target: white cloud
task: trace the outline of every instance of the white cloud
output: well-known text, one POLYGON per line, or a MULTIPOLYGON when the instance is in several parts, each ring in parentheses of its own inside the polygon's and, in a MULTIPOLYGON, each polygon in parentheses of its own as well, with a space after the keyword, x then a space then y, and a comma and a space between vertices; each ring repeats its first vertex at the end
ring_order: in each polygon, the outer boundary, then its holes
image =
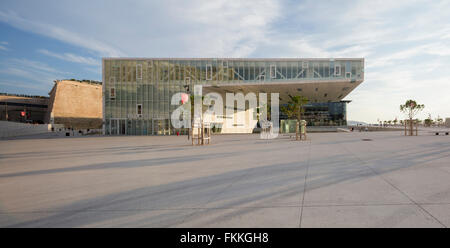
POLYGON ((12 58, 14 59, 9 59, 0 63, 1 67, 0 71, 0 75, 10 75, 15 76, 18 78, 25 79, 29 84, 33 84, 38 83, 47 87, 53 85, 53 80, 60 78, 66 78, 71 75, 71 73, 59 71, 48 65, 44 63, 38 61, 34 61, 26 59, 16 59, 12 58))
POLYGON ((103 69, 99 66, 97 67, 85 67, 84 70, 85 70, 92 73, 97 75, 100 74, 101 74, 102 70, 103 69))
POLYGON ((12 11, 5 12, 0 10, 0 21, 8 23, 16 28, 46 36, 74 45, 89 49, 93 51, 97 52, 103 56, 121 56, 124 54, 117 49, 105 43, 84 35, 73 32, 61 27, 47 23, 40 22, 37 20, 32 20, 26 19, 20 16, 16 13, 12 11))
POLYGON ((202 57, 242 57, 250 55, 266 37, 270 25, 280 14, 280 2, 273 0, 266 0, 230 1, 226 0, 212 1, 169 1, 161 2, 137 1, 132 4, 110 1, 93 3, 84 1, 90 8, 86 10, 82 0, 75 4, 67 3, 63 4, 52 2, 52 8, 41 8, 46 4, 28 3, 29 9, 25 10, 19 7, 9 10, 0 11, 0 20, 22 30, 33 32, 94 51, 101 56, 113 57, 119 56, 202 57), (34 8, 40 11, 28 11, 34 8))
POLYGON ((8 60, 8 61, 3 63, 6 67, 8 66, 12 66, 24 68, 29 68, 30 70, 34 70, 42 72, 58 73, 62 73, 50 66, 42 62, 38 61, 34 61, 26 59, 21 59, 13 58, 8 60))
POLYGON ((299 40, 294 40, 288 41, 288 45, 292 50, 294 54, 295 54, 299 57, 311 58, 324 57, 329 57, 330 53, 324 49, 313 45, 314 43, 313 41, 306 39, 297 39, 299 40))
POLYGON ((248 56, 257 49, 259 44, 263 43, 269 35, 271 24, 282 14, 279 2, 270 0, 260 1, 253 0, 243 1, 235 1, 222 0, 209 2, 199 1, 191 1, 180 4, 169 6, 175 14, 182 20, 183 24, 186 28, 185 32, 182 31, 184 46, 186 53, 194 57, 244 57, 248 56), (194 27, 198 28, 189 28, 189 26, 194 27))
MULTIPOLYGON (((39 84, 41 83, 32 82, 28 82, 12 81, 0 79, 0 86, 8 86, 16 88, 28 89, 32 89, 42 91, 47 91, 49 90, 47 85, 39 84)), ((0 90, 2 92, 6 92, 6 90, 0 90)), ((12 93, 18 93, 16 92, 9 92, 12 93)))
POLYGON ((7 47, 7 46, 9 43, 5 41, 1 41, 0 44, 0 50, 6 51, 10 51, 9 50, 7 47))
POLYGON ((45 49, 40 49, 36 51, 38 52, 51 57, 57 58, 61 60, 88 65, 97 66, 101 64, 101 61, 90 57, 85 57, 77 55, 70 53, 59 54, 57 53, 51 52, 45 49))

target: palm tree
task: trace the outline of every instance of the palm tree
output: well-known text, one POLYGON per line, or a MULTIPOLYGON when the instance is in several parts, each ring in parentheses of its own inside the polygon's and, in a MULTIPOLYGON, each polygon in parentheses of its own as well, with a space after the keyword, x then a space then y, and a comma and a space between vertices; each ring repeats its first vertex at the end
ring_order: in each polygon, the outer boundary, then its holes
POLYGON ((304 105, 305 105, 309 102, 308 98, 305 97, 300 95, 294 96, 289 95, 290 100, 286 106, 282 106, 281 109, 289 118, 295 118, 297 119, 296 132, 296 140, 301 140, 300 128, 299 127, 302 115, 303 112, 304 114, 304 105))
POLYGON ((400 105, 400 110, 406 114, 409 119, 410 129, 410 136, 414 135, 413 134, 413 119, 419 112, 423 110, 425 106, 422 104, 417 104, 417 102, 413 100, 407 100, 404 105, 400 105))

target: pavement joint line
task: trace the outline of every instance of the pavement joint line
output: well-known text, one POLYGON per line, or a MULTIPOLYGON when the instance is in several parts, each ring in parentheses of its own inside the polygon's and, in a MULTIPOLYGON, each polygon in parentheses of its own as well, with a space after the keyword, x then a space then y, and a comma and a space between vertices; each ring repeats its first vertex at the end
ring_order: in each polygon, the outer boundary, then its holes
POLYGON ((415 201, 407 194, 401 190, 384 177, 373 168, 367 164, 367 162, 363 160, 353 152, 344 145, 341 146, 346 150, 346 151, 350 153, 367 167, 377 176, 387 183, 393 188, 395 189, 403 195, 416 206, 424 212, 430 216, 437 222, 444 227, 447 228, 447 226, 434 216, 425 209, 419 204, 415 201))
POLYGON ((222 207, 200 208, 191 208, 169 209, 139 209, 117 210, 107 210, 95 209, 81 210, 77 210, 69 211, 71 210, 63 211, 22 211, 4 212, 0 213, 0 215, 17 214, 28 214, 51 213, 72 213, 95 212, 140 212, 163 211, 171 211, 194 210, 217 210, 240 209, 264 209, 287 208, 297 208, 301 206, 295 205, 293 206, 275 206, 259 207, 261 206, 255 207, 234 207, 226 208, 222 207))
POLYGON ((311 149, 312 143, 311 145, 311 140, 309 140, 308 153, 308 158, 307 162, 305 175, 304 182, 302 198, 301 207, 299 224, 299 228, 301 228, 303 211, 304 206, 305 194, 306 194, 307 180, 309 170, 311 155, 311 149))
MULTIPOLYGON (((238 177, 234 180, 228 185, 226 186, 219 192, 208 200, 204 205, 206 206, 214 200, 216 199, 227 190, 227 189, 232 187, 234 183, 235 183, 245 176, 250 173, 251 170, 247 170, 249 171, 243 173, 242 175, 238 177)), ((186 220, 190 218, 191 217, 196 215, 200 209, 196 209, 193 213, 184 217, 180 224, 184 224, 186 220)))
MULTIPOLYGON (((409 152, 411 152, 411 148, 408 147, 401 150, 390 152, 391 156, 387 158, 399 157, 400 156, 407 157, 409 152)), ((376 155, 375 157, 371 158, 373 157, 368 158, 367 161, 368 162, 378 161, 379 159, 376 155)), ((424 152, 424 149, 422 148, 412 148, 414 149, 421 152, 424 152)), ((429 150, 425 150, 425 152, 427 151, 432 151, 435 149, 431 148, 427 149, 429 150)), ((371 142, 370 144, 371 146, 375 146, 375 142, 371 142)), ((408 169, 410 168, 406 168, 404 169, 408 169)), ((377 151, 376 153, 378 153, 377 151)), ((386 159, 385 157, 384 159, 386 159)))
MULTIPOLYGON (((416 204, 412 203, 381 203, 379 204, 376 203, 372 204, 337 204, 321 205, 323 204, 317 205, 307 205, 303 206, 306 208, 323 207, 368 207, 387 206, 413 206, 416 204)), ((442 205, 450 205, 450 204, 439 204, 442 205)))
POLYGON ((450 205, 450 203, 424 203, 418 202, 418 204, 423 205, 450 205))
POLYGON ((434 169, 444 172, 448 174, 450 174, 450 171, 448 171, 444 169, 443 169, 439 166, 437 166, 432 169, 434 169))
MULTIPOLYGON (((225 209, 256 209, 279 208, 297 208, 302 206, 300 205, 288 205, 284 206, 259 206, 237 207, 203 207, 181 208, 159 208, 137 209, 109 210, 107 209, 97 209, 75 210, 64 210, 60 211, 56 210, 28 211, 8 211, 0 213, 0 215, 9 214, 21 214, 44 213, 56 213, 93 212, 134 212, 157 211, 169 211, 192 210, 201 210, 218 209, 216 210, 225 209)), ((379 204, 375 203, 376 204, 328 204, 308 205, 304 205, 303 208, 322 207, 355 207, 388 206, 404 206, 417 205, 413 203, 383 203, 379 204)), ((438 206, 450 205, 450 203, 418 203, 421 205, 440 205, 438 206)))

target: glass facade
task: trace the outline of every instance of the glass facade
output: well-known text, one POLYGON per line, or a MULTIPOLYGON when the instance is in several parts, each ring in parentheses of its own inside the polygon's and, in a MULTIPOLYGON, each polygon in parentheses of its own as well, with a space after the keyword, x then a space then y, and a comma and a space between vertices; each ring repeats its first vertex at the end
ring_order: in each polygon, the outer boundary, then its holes
MULTIPOLYGON (((176 132, 170 122, 170 115, 178 106, 170 104, 172 95, 179 92, 188 92, 193 90, 193 86, 199 84, 211 86, 230 85, 245 85, 246 83, 271 84, 279 82, 324 81, 362 81, 364 77, 364 59, 146 59, 104 58, 103 64, 104 116, 105 134, 116 135, 170 135, 176 132)), ((330 124, 330 120, 338 122, 341 117, 345 118, 345 104, 339 103, 315 103, 307 108, 306 116, 310 125, 330 124), (320 122, 314 121, 315 116, 321 116, 320 122), (328 114, 325 119, 325 109, 328 108, 328 114)), ((176 130, 182 133, 186 130, 176 130)))
MULTIPOLYGON (((307 121, 307 126, 347 126, 347 120, 346 105, 349 101, 342 101, 340 102, 312 103, 310 103, 304 106, 304 111, 305 111, 302 115, 302 119, 307 121)), ((290 119, 280 110, 280 120, 288 121, 290 119)))
POLYGON ((307 126, 343 126, 347 125, 346 110, 346 106, 347 102, 344 101, 340 102, 315 103, 313 103, 306 105, 305 108, 304 118, 307 122, 307 126))

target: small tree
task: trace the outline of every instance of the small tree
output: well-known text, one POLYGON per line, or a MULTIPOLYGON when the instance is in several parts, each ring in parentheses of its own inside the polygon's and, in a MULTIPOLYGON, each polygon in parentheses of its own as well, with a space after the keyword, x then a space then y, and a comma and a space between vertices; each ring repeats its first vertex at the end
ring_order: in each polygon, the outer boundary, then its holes
MULTIPOLYGON (((195 98, 194 94, 190 94, 192 95, 189 95, 189 99, 190 103, 189 105, 191 108, 191 128, 193 131, 194 126, 195 108, 195 98)), ((203 101, 205 98, 205 96, 199 96, 201 97, 200 108, 200 114, 199 119, 200 117, 200 122, 203 122, 203 112, 205 107, 211 107, 209 106, 205 106, 203 105, 203 101)), ((188 138, 189 140, 189 136, 188 134, 188 138)))
POLYGON ((282 106, 281 108, 284 113, 290 118, 296 118, 297 120, 296 135, 296 139, 300 138, 301 140, 301 136, 299 136, 300 129, 299 126, 301 119, 301 117, 304 112, 304 105, 305 105, 309 102, 308 98, 305 97, 300 95, 294 96, 289 95, 290 99, 287 105, 288 106, 282 106))
POLYGON ((413 100, 407 100, 404 105, 400 105, 400 110, 408 117, 410 126, 410 134, 412 137, 413 133, 413 119, 419 112, 423 110, 425 106, 422 104, 417 104, 417 102, 413 100))
MULTIPOLYGON (((185 102, 181 102, 179 103, 184 104, 186 110, 188 110, 190 107, 190 116, 191 120, 190 121, 191 127, 189 131, 188 129, 188 141, 190 138, 190 133, 191 133, 193 129, 194 117, 195 106, 194 101, 195 97, 192 93, 188 98, 189 100, 185 102)), ((204 96, 202 96, 202 104, 203 102, 204 96)), ((203 103, 202 106, 202 113, 203 111, 203 103)))

